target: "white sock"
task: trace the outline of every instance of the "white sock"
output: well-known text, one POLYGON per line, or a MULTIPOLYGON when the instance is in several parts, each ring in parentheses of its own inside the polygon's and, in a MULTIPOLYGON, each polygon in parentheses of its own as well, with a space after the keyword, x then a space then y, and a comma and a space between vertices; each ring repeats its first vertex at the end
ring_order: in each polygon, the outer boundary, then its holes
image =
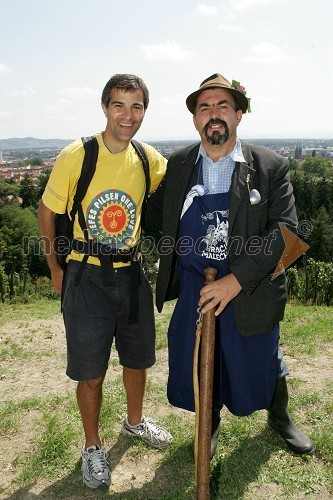
POLYGON ((132 428, 137 428, 142 422, 143 418, 143 416, 141 420, 138 424, 134 425, 131 425, 128 420, 128 416, 126 416, 126 422, 128 426, 132 428))

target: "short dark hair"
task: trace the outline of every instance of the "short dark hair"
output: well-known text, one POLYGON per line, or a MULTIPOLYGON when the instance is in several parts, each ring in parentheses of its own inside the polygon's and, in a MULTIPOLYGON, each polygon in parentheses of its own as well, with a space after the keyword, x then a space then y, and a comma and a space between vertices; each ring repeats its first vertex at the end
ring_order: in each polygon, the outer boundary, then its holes
POLYGON ((135 91, 133 90, 141 89, 143 93, 144 105, 144 110, 146 110, 148 106, 149 102, 149 93, 148 89, 146 85, 142 79, 134 75, 130 74, 114 74, 109 80, 106 84, 103 90, 101 100, 107 109, 110 101, 111 92, 113 88, 122 89, 126 91, 135 91))
POLYGON ((242 110, 243 111, 242 105, 241 104, 234 94, 233 95, 230 91, 230 93, 232 96, 234 104, 234 108, 237 113, 238 110, 242 110))

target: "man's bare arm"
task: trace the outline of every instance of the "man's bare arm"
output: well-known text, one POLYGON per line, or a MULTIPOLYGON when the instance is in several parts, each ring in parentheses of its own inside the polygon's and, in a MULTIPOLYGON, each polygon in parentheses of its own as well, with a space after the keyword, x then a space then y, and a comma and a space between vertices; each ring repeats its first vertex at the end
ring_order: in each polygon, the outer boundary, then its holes
POLYGON ((41 201, 38 211, 38 219, 40 236, 41 236, 48 265, 50 269, 52 282, 56 290, 59 294, 61 293, 63 276, 63 270, 59 264, 57 256, 54 250, 54 240, 56 236, 55 227, 55 218, 56 214, 45 206, 43 202, 41 201))

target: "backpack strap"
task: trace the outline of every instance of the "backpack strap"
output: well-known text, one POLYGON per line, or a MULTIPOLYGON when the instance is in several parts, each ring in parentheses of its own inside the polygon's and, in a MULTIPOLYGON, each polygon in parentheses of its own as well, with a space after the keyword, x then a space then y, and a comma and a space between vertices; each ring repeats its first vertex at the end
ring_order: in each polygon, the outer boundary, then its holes
POLYGON ((144 204, 146 203, 150 189, 150 178, 149 163, 147 155, 145 150, 141 143, 135 140, 132 140, 131 143, 142 163, 146 181, 146 187, 144 199, 144 204))
POLYGON ((74 196, 72 209, 70 213, 70 218, 73 225, 74 223, 75 216, 78 211, 79 222, 82 230, 85 231, 85 222, 82 210, 81 203, 86 193, 90 183, 95 173, 99 149, 98 142, 96 136, 89 137, 82 137, 82 142, 85 150, 85 154, 80 177, 78 181, 76 192, 74 196))
POLYGON ((135 140, 132 140, 131 143, 142 163, 145 176, 146 184, 145 194, 142 205, 141 221, 141 225, 143 228, 144 223, 146 206, 147 204, 150 188, 151 183, 150 178, 149 163, 147 155, 145 150, 141 143, 135 140))
POLYGON ((71 220, 73 220, 75 216, 78 209, 79 204, 83 199, 87 191, 88 187, 95 172, 98 155, 99 148, 97 139, 94 135, 90 137, 82 137, 82 142, 85 150, 85 154, 83 162, 80 176, 78 182, 76 192, 73 199, 73 205, 70 214, 71 220))

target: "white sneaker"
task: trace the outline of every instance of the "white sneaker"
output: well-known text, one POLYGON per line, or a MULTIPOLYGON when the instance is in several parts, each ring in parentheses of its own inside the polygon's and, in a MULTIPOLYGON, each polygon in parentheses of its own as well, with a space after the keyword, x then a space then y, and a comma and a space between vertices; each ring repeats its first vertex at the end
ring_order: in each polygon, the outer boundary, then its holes
POLYGON ((164 428, 158 425, 155 420, 149 418, 143 417, 140 423, 132 427, 128 422, 127 416, 126 416, 121 429, 122 434, 140 438, 151 446, 160 449, 164 449, 170 445, 173 441, 172 435, 164 428))
POLYGON ((105 450, 96 444, 85 449, 85 447, 82 448, 82 461, 83 483, 90 488, 97 489, 107 490, 111 483, 111 474, 105 450))

